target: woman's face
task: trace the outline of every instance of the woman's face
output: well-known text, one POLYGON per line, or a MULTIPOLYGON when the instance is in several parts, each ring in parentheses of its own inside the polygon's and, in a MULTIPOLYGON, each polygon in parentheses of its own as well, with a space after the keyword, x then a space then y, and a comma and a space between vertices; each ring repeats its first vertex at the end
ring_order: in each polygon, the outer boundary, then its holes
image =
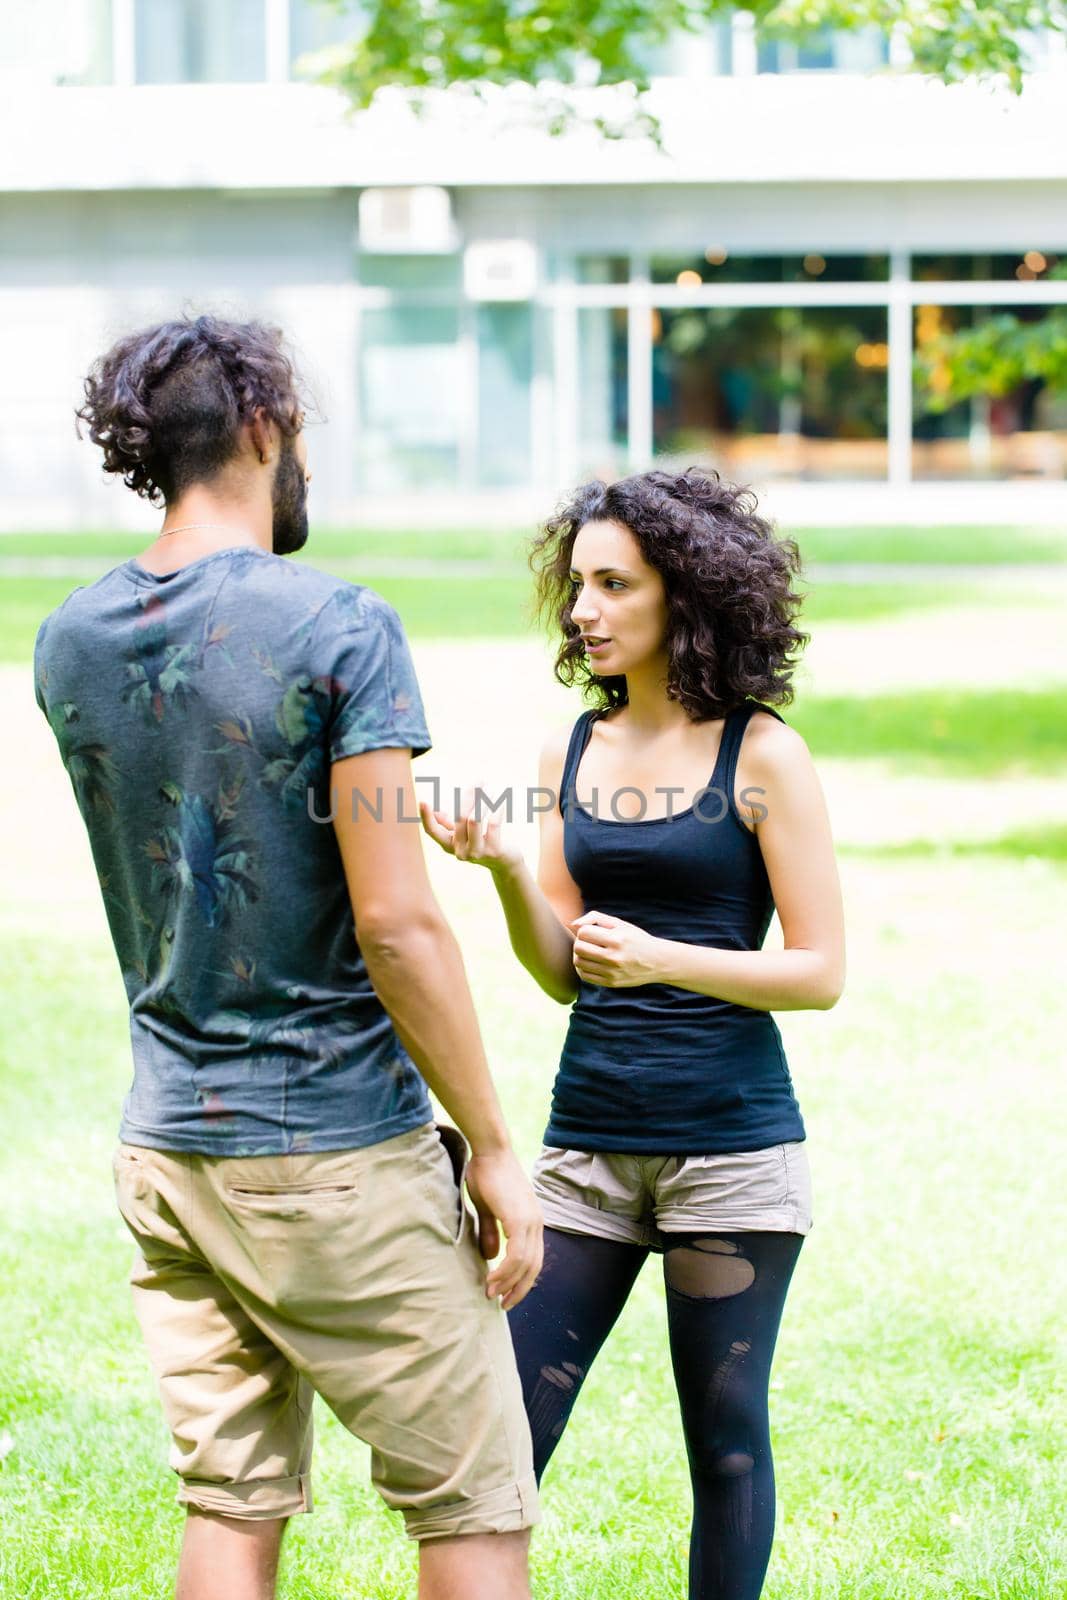
POLYGON ((659 572, 645 561, 637 541, 626 525, 606 520, 586 523, 576 536, 571 556, 572 618, 581 631, 589 665, 596 675, 612 676, 628 674, 645 666, 664 666, 668 609, 663 581, 659 572))

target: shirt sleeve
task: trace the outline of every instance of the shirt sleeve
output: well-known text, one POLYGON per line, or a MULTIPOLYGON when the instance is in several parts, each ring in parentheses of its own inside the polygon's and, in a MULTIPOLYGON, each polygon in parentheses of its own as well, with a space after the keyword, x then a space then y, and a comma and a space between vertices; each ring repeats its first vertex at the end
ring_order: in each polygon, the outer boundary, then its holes
POLYGON ((33 662, 33 678, 36 703, 45 716, 49 716, 45 695, 47 672, 43 648, 50 618, 46 618, 41 623, 35 640, 33 662))
POLYGON ((314 639, 315 670, 318 678, 329 683, 330 711, 327 742, 330 761, 384 747, 411 747, 413 758, 432 748, 420 692, 407 638, 396 610, 372 590, 347 584, 326 602, 316 624, 314 639))

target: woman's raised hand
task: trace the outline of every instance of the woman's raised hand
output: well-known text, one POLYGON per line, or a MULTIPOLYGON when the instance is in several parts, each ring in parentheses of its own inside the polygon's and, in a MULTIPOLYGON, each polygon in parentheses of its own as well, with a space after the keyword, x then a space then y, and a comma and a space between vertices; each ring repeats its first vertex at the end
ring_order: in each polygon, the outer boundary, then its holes
POLYGON ((432 809, 428 801, 419 801, 419 810, 424 830, 443 849, 454 858, 485 866, 494 871, 507 870, 520 864, 523 858, 519 847, 504 838, 501 817, 485 814, 484 800, 479 817, 475 803, 476 792, 485 795, 484 785, 479 791, 474 786, 462 789, 459 814, 454 818, 439 810, 432 809))

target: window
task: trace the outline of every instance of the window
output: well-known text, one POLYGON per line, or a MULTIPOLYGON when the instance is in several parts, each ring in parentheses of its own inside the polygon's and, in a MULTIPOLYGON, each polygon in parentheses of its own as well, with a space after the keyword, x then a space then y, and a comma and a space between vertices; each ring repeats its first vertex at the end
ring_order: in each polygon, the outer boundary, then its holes
POLYGON ((710 463, 741 479, 879 479, 887 473, 887 311, 881 307, 663 309, 653 314, 653 442, 656 455, 710 463))
POLYGON ((392 255, 362 252, 359 257, 359 280, 363 285, 404 292, 459 291, 462 279, 462 260, 458 254, 392 255))
POLYGON ((465 389, 458 307, 404 305, 362 313, 360 435, 361 481, 370 492, 387 492, 404 488, 455 488, 458 482, 463 400, 465 389))
POLYGON ((531 477, 531 385, 533 373, 533 315, 529 303, 480 304, 476 310, 478 349, 478 482, 483 487, 510 487, 528 484, 531 477))
POLYGON ((598 477, 611 480, 626 471, 629 421, 628 388, 628 313, 624 308, 580 308, 578 315, 578 465, 581 477, 598 477))
POLYGON ((866 73, 875 71, 889 61, 889 42, 887 34, 877 28, 870 27, 848 31, 819 30, 808 35, 801 41, 760 39, 757 54, 758 71, 762 73, 791 73, 801 71, 833 71, 849 73, 866 73))
POLYGON ((702 283, 797 283, 883 281, 888 279, 888 257, 884 255, 846 255, 824 254, 815 250, 802 255, 735 255, 713 239, 701 255, 654 256, 651 262, 652 283, 695 287, 702 283))
POLYGON ((266 76, 265 0, 135 0, 135 71, 137 83, 226 82, 262 82, 266 76))
MULTIPOLYGON (((916 480, 1064 478, 1067 474, 1067 394, 1039 377, 1023 379, 1000 392, 978 395, 943 410, 936 409, 936 392, 941 383, 935 358, 929 383, 915 383, 912 468, 916 480)), ((1020 328, 1036 331, 1067 322, 1067 307, 1014 305, 1005 307, 919 305, 914 312, 914 341, 917 354, 934 353, 944 334, 977 329, 992 319, 1003 318, 1020 328)))
POLYGON ((635 52, 649 78, 679 78, 696 79, 729 74, 732 69, 732 26, 728 17, 713 21, 698 20, 694 27, 678 29, 660 43, 642 43, 635 52))
POLYGON ((940 281, 1006 280, 1031 281, 1048 277, 1065 259, 1053 251, 1025 247, 1014 253, 962 254, 920 254, 913 257, 912 275, 917 281, 940 281))
POLYGON ((581 255, 576 258, 575 267, 575 278, 578 283, 587 284, 623 284, 629 281, 629 260, 628 256, 581 255))
POLYGON ((348 4, 343 11, 317 0, 289 0, 291 76, 301 76, 297 69, 301 57, 334 45, 348 42, 358 37, 362 31, 362 7, 348 4))

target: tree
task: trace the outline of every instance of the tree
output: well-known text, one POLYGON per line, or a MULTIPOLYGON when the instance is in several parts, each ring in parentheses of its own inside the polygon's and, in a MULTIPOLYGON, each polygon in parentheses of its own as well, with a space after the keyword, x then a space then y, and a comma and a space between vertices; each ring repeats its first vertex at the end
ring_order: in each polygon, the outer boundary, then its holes
MULTIPOLYGON (((341 88, 357 107, 366 107, 382 88, 410 90, 416 103, 425 92, 463 86, 475 93, 512 85, 541 86, 550 131, 560 132, 577 118, 568 89, 628 85, 636 100, 632 116, 593 117, 607 134, 655 133, 657 124, 641 101, 649 86, 648 51, 682 32, 693 34, 738 9, 719 0, 454 0, 320 0, 325 7, 353 16, 353 40, 319 54, 320 80, 341 88)), ((1067 9, 1063 0, 873 0, 753 0, 748 8, 761 37, 801 41, 828 30, 876 29, 896 40, 897 55, 914 69, 952 83, 975 77, 1001 79, 1019 92, 1027 69, 1026 36, 1041 30, 1067 30, 1067 9)))
MULTIPOLYGON (((1030 380, 1038 380, 1053 394, 1067 394, 1067 306, 1031 307, 1019 313, 1004 311, 981 320, 974 326, 943 332, 920 347, 916 360, 916 376, 924 395, 925 410, 936 413, 976 396, 998 397, 1008 395, 1030 380)), ((1067 278, 1067 267, 1060 265, 1047 274, 1049 278, 1067 278)))
MULTIPOLYGON (((659 124, 647 105, 649 51, 681 33, 694 34, 738 9, 722 0, 319 0, 322 5, 353 16, 352 41, 318 54, 319 80, 344 90, 356 108, 366 107, 384 89, 406 90, 416 110, 427 93, 462 87, 475 96, 524 86, 533 97, 524 114, 554 134, 582 122, 610 137, 642 136, 660 142, 659 124), (613 86, 623 92, 610 106, 593 108, 573 91, 613 86)), ((756 0, 747 9, 761 38, 802 42, 831 30, 877 29, 894 40, 893 60, 949 84, 974 79, 999 80, 1020 93, 1028 68, 1029 41, 1043 31, 1067 32, 1067 0, 756 0)), ((974 328, 943 334, 917 357, 916 370, 929 410, 941 410, 974 394, 1006 394, 1027 379, 1040 379, 1054 390, 1067 391, 1067 311, 1053 310, 1039 321, 1005 312, 974 328)))

